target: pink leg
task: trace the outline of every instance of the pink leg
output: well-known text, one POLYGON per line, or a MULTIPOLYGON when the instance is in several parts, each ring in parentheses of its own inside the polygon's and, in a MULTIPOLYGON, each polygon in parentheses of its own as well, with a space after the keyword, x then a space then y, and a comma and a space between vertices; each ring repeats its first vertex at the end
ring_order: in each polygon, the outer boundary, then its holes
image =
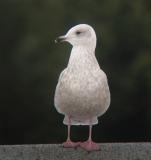
POLYGON ((100 148, 98 144, 94 142, 93 143, 91 136, 92 138, 92 127, 91 122, 90 120, 89 131, 89 136, 88 140, 80 144, 80 146, 84 149, 88 151, 96 151, 100 150, 100 148))
POLYGON ((67 140, 63 143, 63 145, 64 147, 69 148, 77 148, 75 147, 79 146, 80 143, 78 142, 72 142, 70 138, 70 132, 71 124, 71 120, 69 116, 68 132, 67 140))

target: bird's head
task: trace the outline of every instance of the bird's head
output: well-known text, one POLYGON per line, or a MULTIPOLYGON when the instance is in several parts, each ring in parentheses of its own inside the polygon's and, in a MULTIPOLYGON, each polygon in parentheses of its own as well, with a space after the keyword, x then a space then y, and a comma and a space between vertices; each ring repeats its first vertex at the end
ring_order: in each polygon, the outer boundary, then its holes
POLYGON ((55 41, 56 42, 64 42, 64 41, 68 42, 72 45, 74 46, 72 47, 76 46, 89 47, 91 46, 95 51, 96 43, 96 35, 94 30, 90 25, 84 24, 81 24, 77 25, 73 27, 63 36, 58 37, 55 41))

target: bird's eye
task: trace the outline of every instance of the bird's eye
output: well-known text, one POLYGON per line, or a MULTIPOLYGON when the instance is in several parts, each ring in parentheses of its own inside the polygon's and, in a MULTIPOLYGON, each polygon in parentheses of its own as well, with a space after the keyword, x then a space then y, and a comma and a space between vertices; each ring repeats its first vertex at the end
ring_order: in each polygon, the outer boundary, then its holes
POLYGON ((81 34, 82 32, 81 31, 77 31, 76 34, 77 35, 81 34))

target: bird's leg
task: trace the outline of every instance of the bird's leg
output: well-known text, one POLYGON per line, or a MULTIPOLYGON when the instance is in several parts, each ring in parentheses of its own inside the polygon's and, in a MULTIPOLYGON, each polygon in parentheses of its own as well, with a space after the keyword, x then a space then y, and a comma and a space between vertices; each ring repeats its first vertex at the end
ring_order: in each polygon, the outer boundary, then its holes
POLYGON ((89 135, 88 140, 80 144, 80 146, 84 149, 88 151, 96 151, 100 150, 100 148, 98 144, 92 141, 92 126, 91 121, 90 119, 89 130, 89 135))
POLYGON ((80 143, 79 142, 75 142, 71 141, 70 136, 71 123, 71 119, 72 118, 68 117, 69 119, 68 128, 68 132, 67 139, 63 144, 64 147, 70 148, 74 148, 78 146, 79 146, 80 143))

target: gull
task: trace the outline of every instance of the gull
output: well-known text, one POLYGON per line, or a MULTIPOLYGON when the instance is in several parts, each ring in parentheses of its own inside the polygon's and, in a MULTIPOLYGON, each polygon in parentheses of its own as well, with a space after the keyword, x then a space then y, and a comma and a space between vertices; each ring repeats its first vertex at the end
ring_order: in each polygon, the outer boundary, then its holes
POLYGON ((58 80, 58 83, 56 87, 54 99, 54 104, 57 111, 65 116, 63 123, 68 126, 68 133, 67 140, 63 144, 64 147, 75 147, 79 146, 88 151, 96 151, 100 149, 99 144, 94 142, 91 137, 92 137, 92 126, 98 124, 98 117, 104 114, 107 110, 110 104, 110 94, 107 77, 103 70, 101 69, 95 56, 95 51, 97 38, 94 29, 90 25, 86 24, 80 24, 73 27, 63 36, 58 37, 54 42, 67 42, 72 45, 72 49, 70 55, 69 61, 66 68, 62 71, 58 80), (89 125, 89 136, 87 141, 81 142, 73 142, 70 138, 70 131, 71 125, 89 125))

